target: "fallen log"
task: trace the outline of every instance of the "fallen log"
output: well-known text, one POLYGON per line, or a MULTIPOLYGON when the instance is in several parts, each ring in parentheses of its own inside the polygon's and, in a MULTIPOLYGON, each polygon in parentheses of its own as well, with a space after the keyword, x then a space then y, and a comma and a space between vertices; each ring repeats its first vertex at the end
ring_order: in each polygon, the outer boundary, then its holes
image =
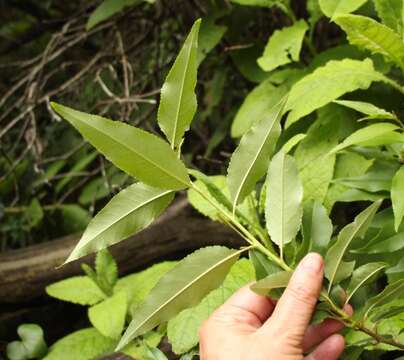
MULTIPOLYGON (((121 275, 144 268, 158 261, 177 258, 198 248, 204 246, 217 244, 236 247, 242 243, 239 236, 229 229, 222 225, 200 217, 191 209, 184 198, 180 198, 156 221, 148 228, 124 241, 111 247, 111 252, 118 262, 121 275)), ((62 264, 77 242, 79 238, 78 236, 68 236, 63 238, 17 250, 10 251, 0 255, 0 304, 27 303, 43 294, 45 287, 49 284, 64 278, 82 273, 80 266, 83 262, 92 264, 94 255, 92 255, 58 268, 62 264)))

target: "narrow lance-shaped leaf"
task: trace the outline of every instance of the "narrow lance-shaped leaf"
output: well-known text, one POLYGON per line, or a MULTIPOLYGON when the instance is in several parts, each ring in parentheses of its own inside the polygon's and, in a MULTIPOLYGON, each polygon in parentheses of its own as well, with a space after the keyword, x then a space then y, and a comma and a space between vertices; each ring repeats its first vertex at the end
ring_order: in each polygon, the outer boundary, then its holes
POLYGON ((304 36, 309 27, 304 20, 299 20, 289 27, 285 27, 274 32, 269 39, 262 56, 257 61, 261 68, 265 71, 271 71, 282 65, 288 64, 293 61, 299 61, 299 57, 303 41, 304 36))
POLYGON ((265 215, 267 228, 272 241, 280 247, 281 258, 283 255, 284 246, 293 240, 297 233, 301 224, 302 210, 303 188, 301 184, 297 167, 294 160, 290 155, 286 155, 281 151, 274 156, 269 166, 266 182, 267 186, 265 215))
POLYGON ((274 106, 287 94, 288 89, 285 85, 278 86, 274 86, 272 82, 270 79, 263 81, 250 92, 245 98, 237 112, 231 126, 231 136, 235 138, 241 137, 250 130, 252 126, 262 119, 266 118, 271 112, 272 107, 274 106))
POLYGON ((184 164, 178 159, 177 155, 169 146, 166 142, 152 134, 140 129, 131 126, 122 122, 112 121, 97 115, 93 115, 81 112, 52 102, 52 108, 61 116, 73 125, 83 136, 87 140, 119 168, 132 176, 149 185, 164 189, 176 190, 186 188, 191 184, 184 164))
POLYGON ((88 226, 79 242, 69 257, 66 262, 72 261, 90 253, 94 252, 116 243, 141 230, 148 226, 169 204, 172 200, 174 195, 173 191, 154 188, 141 183, 136 183, 123 190, 112 198, 108 204, 94 217, 88 226))
POLYGON ((348 92, 360 89, 367 89, 373 81, 380 81, 384 80, 381 74, 375 71, 371 59, 366 59, 362 61, 349 59, 333 60, 328 62, 323 66, 316 69, 315 71, 299 80, 292 88, 290 92, 288 101, 285 108, 286 111, 291 110, 288 116, 286 126, 286 128, 304 116, 338 98, 348 92))
POLYGON ((386 253, 391 253, 395 252, 404 248, 404 231, 393 235, 392 237, 385 238, 381 241, 376 241, 370 243, 359 249, 352 251, 354 253, 365 253, 369 254, 386 253))
POLYGON ((367 301, 367 302, 363 310, 366 318, 370 312, 374 309, 390 302, 391 301, 401 297, 404 295, 404 278, 390 284, 379 294, 367 301))
POLYGON ((359 47, 370 51, 373 53, 378 53, 384 55, 388 60, 392 61, 402 68, 404 67, 404 44, 401 39, 401 37, 388 27, 368 17, 357 15, 346 15, 342 16, 338 16, 335 21, 347 34, 350 43, 359 47))
POLYGON ((228 184, 234 208, 252 191, 257 181, 265 174, 270 157, 273 152, 280 133, 280 121, 286 101, 286 97, 276 104, 266 116, 250 129, 242 138, 239 145, 233 154, 228 169, 228 184))
POLYGON ((341 230, 335 243, 328 251, 325 258, 325 272, 326 276, 329 280, 329 286, 328 290, 330 291, 341 265, 344 256, 348 248, 355 238, 363 238, 369 226, 369 225, 381 204, 381 201, 377 201, 371 205, 355 217, 354 221, 346 226, 341 230))
POLYGON ((332 154, 354 145, 371 146, 376 146, 381 145, 385 143, 389 144, 389 137, 385 136, 394 132, 394 131, 399 128, 395 125, 387 123, 378 123, 367 126, 356 131, 349 136, 341 143, 332 149, 327 155, 332 154))
POLYGON ((120 350, 136 337, 152 329, 159 324, 168 320, 184 309, 195 305, 206 295, 221 284, 231 267, 236 261, 243 250, 239 251, 232 250, 219 246, 205 248, 198 250, 185 258, 173 269, 163 276, 147 297, 143 304, 139 305, 134 315, 132 320, 118 345, 117 350, 120 350))
MULTIPOLYGON (((104 0, 91 14, 87 22, 86 27, 86 31, 90 30, 98 24, 108 19, 121 11, 126 7, 138 5, 145 1, 139 0, 104 0)), ((150 0, 146 2, 153 2, 153 0, 150 0)))
POLYGON ((358 101, 342 100, 335 100, 334 103, 353 109, 363 114, 368 115, 363 119, 388 119, 395 120, 398 118, 394 114, 367 102, 358 101))
POLYGON ((378 273, 387 266, 385 263, 379 262, 369 263, 362 266, 357 269, 353 272, 351 280, 348 286, 346 291, 347 293, 347 297, 345 303, 347 304, 352 297, 358 289, 373 278, 378 273))
POLYGON ((221 286, 209 293, 197 306, 184 310, 168 322, 167 331, 168 340, 174 352, 179 355, 189 351, 198 345, 199 338, 198 337, 199 328, 204 321, 235 292, 245 285, 254 280, 254 269, 250 261, 246 259, 239 259, 232 267, 226 277, 221 286))
POLYGON ((282 271, 270 275, 263 279, 257 282, 251 286, 251 290, 261 295, 268 296, 272 290, 282 288, 286 288, 293 273, 294 272, 288 271, 282 271))
POLYGON ((397 231, 403 219, 404 215, 404 166, 403 164, 394 176, 392 181, 391 196, 393 210, 394 214, 395 224, 395 230, 397 231))
POLYGON ((318 253, 324 256, 328 247, 332 235, 333 229, 332 223, 327 214, 327 211, 323 205, 318 201, 312 201, 304 205, 303 219, 302 223, 303 245, 302 252, 298 258, 302 258, 307 253, 313 251, 318 253))
POLYGON ((199 18, 194 24, 187 38, 172 67, 169 72, 161 90, 161 98, 158 113, 158 122, 160 127, 171 144, 173 149, 177 149, 181 142, 184 134, 189 128, 197 107, 197 102, 195 93, 195 89, 197 77, 197 71, 198 63, 197 59, 198 53, 197 49, 198 39, 198 34, 201 21, 199 18))

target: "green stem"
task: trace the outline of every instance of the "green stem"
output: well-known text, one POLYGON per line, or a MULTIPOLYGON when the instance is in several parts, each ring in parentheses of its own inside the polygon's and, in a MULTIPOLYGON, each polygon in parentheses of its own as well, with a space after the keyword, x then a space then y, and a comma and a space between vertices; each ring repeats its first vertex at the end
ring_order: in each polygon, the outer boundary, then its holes
POLYGON ((397 341, 393 339, 387 338, 370 329, 363 325, 362 321, 357 321, 347 314, 332 301, 325 290, 321 291, 321 296, 328 302, 332 309, 332 312, 336 315, 336 319, 344 323, 344 325, 355 330, 362 332, 375 339, 377 343, 382 343, 390 345, 404 350, 404 344, 397 341))
POLYGON ((403 94, 404 94, 404 87, 399 84, 393 80, 388 77, 387 77, 383 75, 379 75, 381 76, 381 80, 390 85, 397 90, 403 94))

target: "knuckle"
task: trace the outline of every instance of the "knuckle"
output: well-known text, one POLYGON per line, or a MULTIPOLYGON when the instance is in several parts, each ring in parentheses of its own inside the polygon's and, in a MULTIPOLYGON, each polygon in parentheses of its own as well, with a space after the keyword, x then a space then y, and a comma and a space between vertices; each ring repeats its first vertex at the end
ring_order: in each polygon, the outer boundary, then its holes
POLYGON ((311 306, 317 302, 317 295, 303 283, 296 283, 298 284, 294 284, 286 289, 286 291, 287 295, 292 297, 293 298, 298 302, 304 303, 305 305, 309 305, 311 306))

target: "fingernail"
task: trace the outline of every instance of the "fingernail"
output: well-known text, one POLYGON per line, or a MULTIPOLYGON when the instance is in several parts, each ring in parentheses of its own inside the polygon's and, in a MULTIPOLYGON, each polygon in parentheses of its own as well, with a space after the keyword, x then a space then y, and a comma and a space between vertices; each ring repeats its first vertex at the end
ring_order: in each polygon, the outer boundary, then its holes
POLYGON ((323 260, 321 256, 319 254, 315 253, 308 253, 303 259, 300 264, 301 267, 307 271, 317 274, 318 273, 322 270, 323 266, 323 260))

